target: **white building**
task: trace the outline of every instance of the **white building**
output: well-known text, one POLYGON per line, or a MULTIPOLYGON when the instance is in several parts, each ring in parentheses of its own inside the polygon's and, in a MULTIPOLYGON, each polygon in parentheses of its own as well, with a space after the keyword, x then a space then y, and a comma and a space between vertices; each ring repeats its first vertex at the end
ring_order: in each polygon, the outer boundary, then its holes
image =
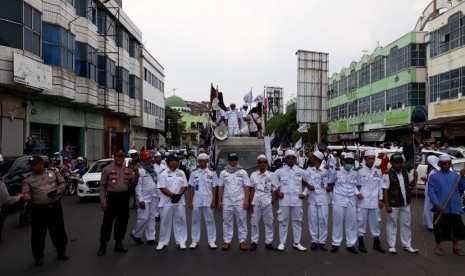
MULTIPOLYGON (((1 118, 0 153, 5 156, 17 156, 23 153, 25 137, 30 137, 37 143, 34 152, 49 155, 54 152, 59 151, 68 143, 74 148, 76 156, 85 156, 92 160, 108 156, 117 148, 127 149, 136 144, 131 138, 131 130, 140 127, 155 130, 157 126, 135 121, 133 126, 130 118, 142 117, 143 111, 142 83, 144 71, 142 55, 142 33, 121 8, 122 1, 74 0, 0 0, 0 4, 4 12, 0 13, 0 114, 1 118)), ((163 97, 157 96, 154 104, 164 107, 163 97)), ((163 77, 163 67, 158 67, 163 77)), ((144 141, 137 141, 141 146, 144 141)))

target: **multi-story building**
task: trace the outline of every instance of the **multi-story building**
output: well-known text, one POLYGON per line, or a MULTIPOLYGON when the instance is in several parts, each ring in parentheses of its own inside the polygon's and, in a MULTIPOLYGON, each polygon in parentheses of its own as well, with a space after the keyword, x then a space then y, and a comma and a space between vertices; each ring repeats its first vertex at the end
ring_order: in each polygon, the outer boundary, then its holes
POLYGON ((383 141, 406 142, 411 140, 411 124, 412 113, 415 108, 424 108, 426 95, 426 48, 425 39, 427 32, 410 32, 385 47, 377 47, 371 55, 364 54, 359 62, 354 62, 347 68, 343 68, 340 73, 333 74, 329 81, 329 105, 328 116, 329 120, 328 141, 334 142, 354 140, 359 142, 372 143, 383 141))
POLYGON ((429 94, 427 98, 428 106, 428 120, 420 125, 433 137, 439 138, 452 144, 461 145, 465 144, 465 28, 465 2, 462 3, 454 1, 452 7, 432 18, 428 23, 429 34, 427 38, 428 45, 427 50, 427 56, 428 90, 429 94))
MULTIPOLYGON (((66 144, 70 144, 75 150, 76 155, 85 156, 92 160, 98 159, 110 155, 111 151, 117 148, 127 149, 138 141, 136 135, 130 136, 132 129, 142 128, 157 129, 156 125, 144 124, 144 120, 131 124, 131 118, 141 117, 145 97, 142 83, 145 62, 142 45, 142 33, 122 9, 121 1, 109 0, 0 0, 1 9, 0 16, 0 85, 1 118, 0 153, 6 156, 22 155, 25 137, 31 137, 36 143, 35 151, 49 155, 62 149, 66 144)), ((163 68, 157 64, 160 69, 158 91, 163 91, 163 68)), ((154 100, 159 107, 164 107, 163 98, 158 96, 154 100)), ((156 117, 163 118, 161 110, 156 117)))

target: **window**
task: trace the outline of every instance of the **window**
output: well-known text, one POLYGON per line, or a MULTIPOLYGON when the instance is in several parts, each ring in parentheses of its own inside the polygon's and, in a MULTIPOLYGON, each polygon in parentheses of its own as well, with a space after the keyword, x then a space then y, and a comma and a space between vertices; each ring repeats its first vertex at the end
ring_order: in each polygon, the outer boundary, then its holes
POLYGON ((75 0, 74 6, 76 10, 76 14, 79 16, 88 18, 94 25, 97 25, 97 15, 96 2, 95 4, 93 0, 75 0))
POLYGON ((353 90, 357 89, 358 85, 357 86, 358 72, 354 70, 353 70, 348 77, 348 85, 349 83, 348 91, 353 91, 353 90))
POLYGON ((370 100, 370 96, 366 96, 368 97, 361 98, 357 101, 359 101, 359 115, 362 116, 366 115, 370 113, 370 105, 371 101, 370 100))
POLYGON ((339 90, 338 95, 342 95, 346 93, 347 93, 348 89, 348 81, 347 77, 343 76, 339 82, 339 90))
POLYGON ((129 35, 127 31, 121 26, 117 26, 116 31, 116 43, 118 47, 122 48, 128 52, 129 52, 129 35))
POLYGON ((377 56, 374 61, 374 62, 371 66, 371 81, 374 82, 375 82, 385 77, 385 58, 382 56, 377 56))
POLYGON ((451 71, 434 76, 429 77, 429 86, 430 102, 434 102, 438 98, 441 100, 451 99, 458 98, 458 94, 461 93, 465 96, 465 66, 451 71))
POLYGON ((66 69, 73 71, 75 66, 73 65, 74 59, 75 44, 74 37, 72 34, 60 26, 48 23, 43 23, 43 54, 44 62, 47 64, 60 66, 66 69))
POLYGON ((36 55, 41 57, 42 14, 36 9, 20 0, 0 0, 0 6, 2 7, 0 11, 0 45, 19 49, 23 49, 36 55))
POLYGON ((98 10, 97 15, 97 22, 98 32, 102 35, 108 36, 113 39, 114 39, 115 33, 115 23, 111 16, 107 14, 108 13, 104 10, 98 10))
POLYGON ((348 112, 347 108, 347 104, 343 104, 339 106, 339 119, 346 119, 347 117, 348 112))
POLYGON ((92 80, 97 81, 97 64, 98 66, 97 50, 93 48, 89 45, 85 43, 76 42, 76 52, 75 71, 77 76, 86 77, 92 80))
POLYGON ((115 61, 112 60, 106 56, 100 55, 98 55, 98 82, 100 86, 105 86, 109 88, 115 88, 116 70, 115 61))
POLYGON ((130 57, 138 59, 140 56, 140 46, 137 42, 136 40, 131 39, 129 42, 129 53, 130 57))
POLYGON ((462 12, 457 12, 449 17, 447 25, 445 25, 439 29, 434 31, 430 33, 430 56, 431 58, 449 51, 461 46, 465 45, 465 32, 464 34, 465 29, 464 18, 462 12))
POLYGON ((339 119, 338 114, 338 107, 336 106, 337 107, 330 108, 329 111, 329 121, 334 121, 339 119))
POLYGON ((370 68, 367 63, 364 63, 362 66, 361 70, 359 72, 359 87, 362 87, 369 84, 370 82, 370 68))
POLYGON ((141 86, 141 82, 140 78, 139 78, 134 75, 129 75, 129 94, 130 98, 137 99, 141 98, 140 97, 141 86))
POLYGON ((129 71, 123 67, 117 66, 116 69, 117 74, 116 75, 116 83, 117 81, 116 89, 118 92, 129 96, 129 71))
POLYGON ((377 113, 383 111, 385 111, 385 91, 378 93, 371 96, 372 107, 371 108, 371 113, 377 113))
POLYGON ((358 100, 353 100, 348 103, 348 113, 349 117, 354 117, 358 116, 358 100))

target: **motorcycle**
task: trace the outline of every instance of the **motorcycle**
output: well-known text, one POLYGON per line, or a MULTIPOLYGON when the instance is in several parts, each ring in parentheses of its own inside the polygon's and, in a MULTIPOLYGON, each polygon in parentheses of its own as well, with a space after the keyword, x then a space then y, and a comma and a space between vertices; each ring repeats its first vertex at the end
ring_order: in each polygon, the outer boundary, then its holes
POLYGON ((60 173, 63 177, 66 183, 66 187, 65 190, 66 191, 68 195, 72 195, 76 194, 77 190, 77 186, 80 179, 80 177, 78 173, 80 169, 76 169, 72 170, 65 166, 64 166, 60 169, 60 173))

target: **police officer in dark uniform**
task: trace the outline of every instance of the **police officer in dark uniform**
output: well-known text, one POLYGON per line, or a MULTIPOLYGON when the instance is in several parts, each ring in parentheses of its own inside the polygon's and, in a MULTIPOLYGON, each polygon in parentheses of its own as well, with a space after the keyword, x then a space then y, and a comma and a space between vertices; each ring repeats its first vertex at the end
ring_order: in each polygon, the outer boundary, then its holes
POLYGON ((101 208, 104 213, 103 221, 100 234, 100 246, 97 253, 97 256, 103 256, 106 252, 107 243, 109 242, 113 225, 114 222, 114 234, 115 244, 114 251, 125 253, 129 250, 123 246, 122 241, 126 233, 129 216, 129 200, 130 196, 129 189, 134 177, 133 172, 128 168, 124 166, 126 153, 121 149, 114 152, 114 164, 110 165, 103 169, 100 182, 100 204, 101 208))
POLYGON ((22 192, 26 195, 26 199, 32 203, 31 222, 31 238, 32 250, 35 261, 34 265, 39 266, 43 265, 44 250, 45 244, 45 240, 47 229, 49 230, 50 237, 57 253, 57 259, 62 260, 66 260, 70 257, 65 253, 68 240, 64 225, 61 201, 61 196, 65 189, 65 181, 58 171, 48 169, 44 168, 44 161, 40 155, 34 155, 29 160, 29 164, 33 173, 23 180, 22 187, 22 192))

